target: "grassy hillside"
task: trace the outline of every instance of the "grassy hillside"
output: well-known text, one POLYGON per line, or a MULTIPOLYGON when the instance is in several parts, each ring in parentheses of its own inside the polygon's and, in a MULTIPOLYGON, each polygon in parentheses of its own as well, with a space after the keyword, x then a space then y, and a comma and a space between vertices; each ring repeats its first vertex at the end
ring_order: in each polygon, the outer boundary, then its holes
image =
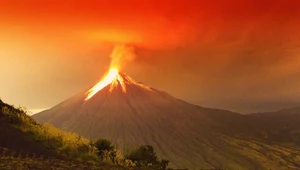
POLYGON ((88 169, 115 170, 123 170, 127 169, 127 168, 114 165, 104 164, 96 164, 88 162, 76 161, 76 160, 54 157, 44 157, 41 155, 39 156, 21 153, 19 153, 10 149, 0 147, 0 169, 3 170, 9 170, 13 169, 22 170, 33 170, 31 169, 40 170, 63 170, 68 169, 77 170, 88 169))
POLYGON ((47 155, 57 155, 84 160, 86 159, 89 160, 97 159, 94 149, 89 143, 89 140, 85 139, 78 135, 73 133, 62 131, 48 124, 40 124, 36 122, 30 117, 26 115, 26 111, 21 108, 15 108, 7 104, 2 103, 1 110, 1 118, 2 126, 1 130, 6 132, 8 138, 6 143, 9 145, 13 142, 18 142, 11 149, 23 151, 16 147, 19 147, 39 154, 43 153, 43 154, 47 153, 47 155), (22 144, 23 141, 27 141, 26 144, 22 144), (15 138, 20 140, 14 140, 15 138))
POLYGON ((39 124, 26 114, 26 111, 22 108, 14 108, 16 107, 3 103, 0 99, 0 133, 2 137, 0 139, 0 169, 134 169, 138 168, 153 169, 153 165, 146 165, 142 167, 136 167, 138 163, 126 158, 121 152, 113 147, 108 152, 107 150, 101 151, 102 155, 99 155, 99 150, 93 141, 90 141, 76 134, 60 130, 49 124, 39 124))

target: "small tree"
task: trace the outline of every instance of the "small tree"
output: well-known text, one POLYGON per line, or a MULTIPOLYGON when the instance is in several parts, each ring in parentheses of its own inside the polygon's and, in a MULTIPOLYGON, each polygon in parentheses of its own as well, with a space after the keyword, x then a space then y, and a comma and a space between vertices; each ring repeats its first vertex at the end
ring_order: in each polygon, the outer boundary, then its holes
POLYGON ((136 163, 137 166, 140 167, 153 167, 157 169, 166 169, 166 168, 168 165, 169 161, 165 160, 162 160, 160 161, 157 156, 155 151, 152 146, 148 145, 143 145, 137 149, 127 156, 127 159, 131 160, 136 163))
POLYGON ((139 166, 147 166, 149 164, 156 162, 157 158, 156 154, 152 146, 148 145, 142 145, 142 146, 137 149, 137 150, 132 152, 127 158, 133 161, 138 163, 136 164, 139 166))
POLYGON ((101 158, 102 159, 103 159, 103 155, 105 152, 106 151, 113 151, 114 149, 114 147, 109 140, 105 139, 98 139, 94 144, 94 145, 98 150, 98 154, 101 158))

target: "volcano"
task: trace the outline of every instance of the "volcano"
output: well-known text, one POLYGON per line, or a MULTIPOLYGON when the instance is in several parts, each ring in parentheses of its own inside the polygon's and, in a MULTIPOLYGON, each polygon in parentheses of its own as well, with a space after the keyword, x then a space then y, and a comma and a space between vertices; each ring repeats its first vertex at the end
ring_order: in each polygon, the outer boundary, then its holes
POLYGON ((125 153, 140 145, 147 144, 153 146, 159 156, 170 161, 170 166, 174 168, 186 168, 190 169, 211 168, 240 169, 253 169, 278 167, 280 165, 275 161, 264 162, 260 159, 267 160, 267 156, 263 157, 257 150, 259 148, 252 148, 254 142, 259 144, 262 149, 266 148, 267 144, 262 144, 257 140, 251 139, 251 143, 235 136, 241 133, 239 130, 246 126, 247 123, 242 115, 225 110, 211 109, 200 107, 175 98, 165 92, 157 90, 144 84, 135 81, 124 73, 118 73, 112 69, 107 76, 100 82, 89 90, 78 94, 57 105, 50 109, 35 115, 32 117, 40 122, 47 122, 59 128, 77 133, 89 139, 95 140, 99 138, 105 138, 111 141, 125 153), (253 151, 252 155, 248 154, 253 151), (242 150, 240 146, 244 146, 242 150))

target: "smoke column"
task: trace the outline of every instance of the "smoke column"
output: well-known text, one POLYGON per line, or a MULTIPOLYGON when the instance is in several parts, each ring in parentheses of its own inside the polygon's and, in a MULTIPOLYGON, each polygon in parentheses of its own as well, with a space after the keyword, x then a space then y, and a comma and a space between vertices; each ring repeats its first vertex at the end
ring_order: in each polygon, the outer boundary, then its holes
POLYGON ((135 50, 133 46, 125 45, 116 45, 113 50, 110 56, 111 60, 110 68, 118 68, 120 71, 126 64, 126 63, 134 60, 136 56, 135 54, 135 50))

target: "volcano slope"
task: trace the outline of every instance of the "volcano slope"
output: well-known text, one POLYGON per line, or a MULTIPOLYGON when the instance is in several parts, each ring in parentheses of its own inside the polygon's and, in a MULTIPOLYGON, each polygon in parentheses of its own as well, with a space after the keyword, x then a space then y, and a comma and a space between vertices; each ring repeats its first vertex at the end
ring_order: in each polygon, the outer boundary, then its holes
POLYGON ((105 87, 88 100, 85 100, 88 95, 84 92, 78 94, 50 109, 34 115, 33 118, 41 122, 48 122, 59 128, 77 133, 87 138, 91 139, 106 138, 110 140, 126 154, 137 146, 144 144, 152 145, 155 149, 160 157, 170 161, 170 166, 174 168, 186 168, 190 169, 211 168, 236 169, 283 169, 288 168, 293 169, 300 165, 296 163, 300 161, 300 150, 298 146, 286 146, 282 144, 268 144, 254 132, 250 122, 248 122, 246 117, 239 114, 223 110, 203 108, 183 101, 175 98, 166 93, 136 82, 125 74, 119 74, 122 78, 123 82, 116 80, 105 87), (126 84, 126 93, 123 89, 126 84))

